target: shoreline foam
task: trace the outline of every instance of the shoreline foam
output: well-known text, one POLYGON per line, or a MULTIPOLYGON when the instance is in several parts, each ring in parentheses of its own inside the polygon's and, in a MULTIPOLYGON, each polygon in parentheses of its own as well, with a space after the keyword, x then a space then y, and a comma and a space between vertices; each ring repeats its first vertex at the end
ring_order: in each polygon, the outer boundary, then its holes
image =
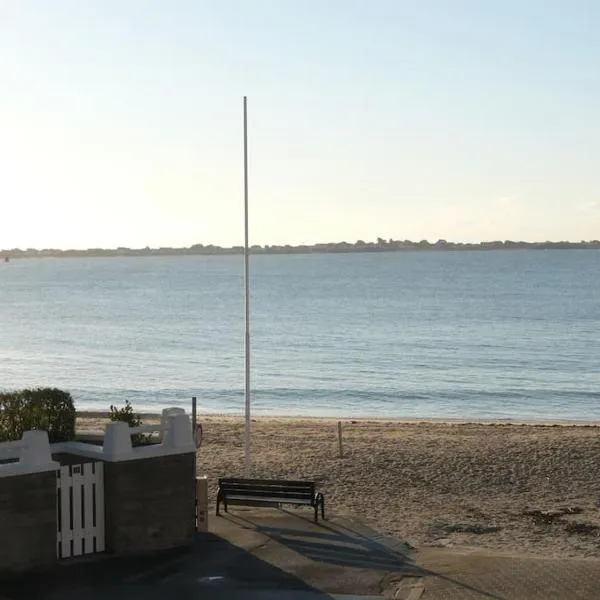
MULTIPOLYGON (((460 418, 437 418, 427 417, 423 418, 401 417, 380 417, 376 416, 370 417, 341 417, 294 415, 265 415, 251 415, 253 421, 275 420, 280 421, 300 421, 305 420, 309 421, 338 422, 356 422, 361 423, 368 422, 383 423, 449 425, 507 425, 541 427, 552 427, 556 426, 569 427, 600 427, 600 420, 571 420, 559 419, 555 420, 543 419, 539 420, 503 418, 494 419, 460 418)), ((242 420, 246 417, 242 414, 218 413, 205 413, 197 412, 198 418, 242 420)), ((94 410, 76 410, 77 418, 103 418, 108 419, 110 411, 94 410)), ((133 412, 142 419, 160 420, 160 413, 150 412, 133 412)), ((191 409, 187 413, 191 416, 191 409)))

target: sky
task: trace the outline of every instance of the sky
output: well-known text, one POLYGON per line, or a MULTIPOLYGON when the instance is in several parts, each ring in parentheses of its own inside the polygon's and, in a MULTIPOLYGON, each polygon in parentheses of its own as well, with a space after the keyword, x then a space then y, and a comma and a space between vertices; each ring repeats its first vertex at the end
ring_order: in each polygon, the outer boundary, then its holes
POLYGON ((179 247, 197 244, 243 245, 242 97, 248 96, 250 243, 265 245, 384 239, 573 241, 600 239, 600 3, 595 0, 211 0, 0 0, 0 248, 179 247))

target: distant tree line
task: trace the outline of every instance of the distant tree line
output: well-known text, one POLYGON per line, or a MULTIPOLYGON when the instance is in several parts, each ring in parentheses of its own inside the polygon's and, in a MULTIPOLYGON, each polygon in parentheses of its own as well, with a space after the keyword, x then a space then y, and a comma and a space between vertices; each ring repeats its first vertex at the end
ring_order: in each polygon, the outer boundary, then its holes
MULTIPOLYGON (((600 249, 600 240, 574 242, 566 241, 555 242, 491 241, 475 243, 450 242, 440 239, 432 243, 427 240, 415 241, 378 238, 371 243, 360 239, 353 243, 345 242, 322 243, 309 245, 253 245, 250 249, 251 254, 298 254, 321 253, 382 252, 413 251, 467 251, 518 250, 591 249, 600 249)), ((32 249, 7 249, 0 252, 1 256, 8 258, 47 257, 84 257, 129 256, 192 255, 231 255, 242 254, 244 250, 243 246, 224 247, 213 245, 195 244, 186 248, 163 247, 157 248, 148 247, 136 249, 121 247, 114 249, 91 248, 86 250, 32 249)))

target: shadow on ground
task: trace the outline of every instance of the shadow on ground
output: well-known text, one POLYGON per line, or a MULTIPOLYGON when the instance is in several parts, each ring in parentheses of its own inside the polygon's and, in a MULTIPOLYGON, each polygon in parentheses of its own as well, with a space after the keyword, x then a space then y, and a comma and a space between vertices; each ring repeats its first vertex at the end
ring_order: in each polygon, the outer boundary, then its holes
POLYGON ((263 510, 241 511, 211 521, 211 533, 197 535, 192 549, 143 558, 118 559, 108 558, 93 562, 77 559, 64 563, 53 572, 0 583, 0 599, 5 600, 150 600, 160 599, 245 600, 340 600, 343 594, 360 594, 404 600, 420 598, 455 600, 561 600, 565 598, 600 599, 600 560, 562 560, 488 555, 475 552, 453 552, 446 549, 423 548, 417 551, 398 540, 384 536, 357 521, 337 516, 318 524, 293 513, 263 510))
POLYGON ((350 534, 340 529, 333 529, 324 524, 320 524, 324 532, 313 532, 300 529, 296 529, 261 526, 256 526, 256 531, 287 547, 313 561, 328 563, 340 566, 391 572, 405 572, 415 569, 408 557, 400 554, 391 552, 371 539, 350 534))
MULTIPOLYGON (((397 540, 391 546, 388 539, 365 527, 343 519, 334 519, 316 524, 304 516, 284 511, 288 518, 282 515, 280 520, 287 526, 279 526, 278 519, 251 514, 247 516, 237 511, 234 516, 230 513, 224 516, 227 521, 256 532, 316 564, 312 569, 303 568, 303 575, 309 581, 320 582, 319 573, 333 574, 331 566, 342 568, 346 579, 356 577, 355 573, 360 573, 359 578, 368 577, 378 574, 378 593, 400 598, 417 597, 416 590, 420 588, 424 594, 429 582, 436 582, 436 588, 449 587, 455 590, 456 597, 479 598, 483 600, 506 600, 504 596, 449 576, 421 566, 415 562, 410 546, 397 540), (316 575, 311 577, 311 570, 316 575)), ((332 591, 349 593, 346 589, 335 589, 332 591)))
POLYGON ((66 562, 53 572, 41 574, 37 577, 29 577, 0 582, 0 596, 5 596, 9 600, 72 600, 84 598, 88 600, 104 599, 117 600, 192 599, 266 599, 277 598, 297 600, 324 600, 330 597, 291 574, 287 573, 213 534, 198 534, 193 548, 144 558, 128 559, 107 559, 94 562, 66 562))

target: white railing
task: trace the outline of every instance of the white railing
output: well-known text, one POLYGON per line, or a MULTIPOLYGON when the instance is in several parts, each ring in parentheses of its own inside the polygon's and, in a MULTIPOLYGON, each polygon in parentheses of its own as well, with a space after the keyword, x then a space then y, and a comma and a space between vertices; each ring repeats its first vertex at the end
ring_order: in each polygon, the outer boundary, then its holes
POLYGON ((47 432, 39 430, 25 431, 21 440, 0 443, 0 459, 18 460, 0 465, 0 477, 55 470, 59 468, 59 464, 53 461, 47 432))
POLYGON ((20 457, 21 449, 26 448, 26 444, 22 439, 20 440, 4 442, 0 443, 0 460, 6 460, 17 459, 20 457))
POLYGON ((131 428, 124 422, 111 422, 106 427, 102 446, 81 442, 65 442, 49 444, 47 431, 28 431, 23 434, 22 440, 0 443, 0 459, 19 460, 0 465, 0 477, 5 476, 59 469, 59 463, 52 461, 52 455, 58 453, 68 453, 107 462, 117 462, 192 452, 196 451, 190 420, 184 409, 172 408, 163 411, 161 423, 156 425, 147 425, 131 428), (160 443, 133 447, 131 435, 159 432, 160 443))
POLYGON ((105 429, 103 442, 102 446, 78 442, 68 442, 52 445, 53 452, 64 452, 110 462, 139 459, 190 452, 195 452, 196 448, 192 434, 190 419, 183 409, 170 408, 163 411, 160 425, 143 425, 131 428, 124 422, 117 421, 109 423, 105 429), (131 437, 133 435, 153 433, 158 431, 160 443, 133 447, 131 437))

